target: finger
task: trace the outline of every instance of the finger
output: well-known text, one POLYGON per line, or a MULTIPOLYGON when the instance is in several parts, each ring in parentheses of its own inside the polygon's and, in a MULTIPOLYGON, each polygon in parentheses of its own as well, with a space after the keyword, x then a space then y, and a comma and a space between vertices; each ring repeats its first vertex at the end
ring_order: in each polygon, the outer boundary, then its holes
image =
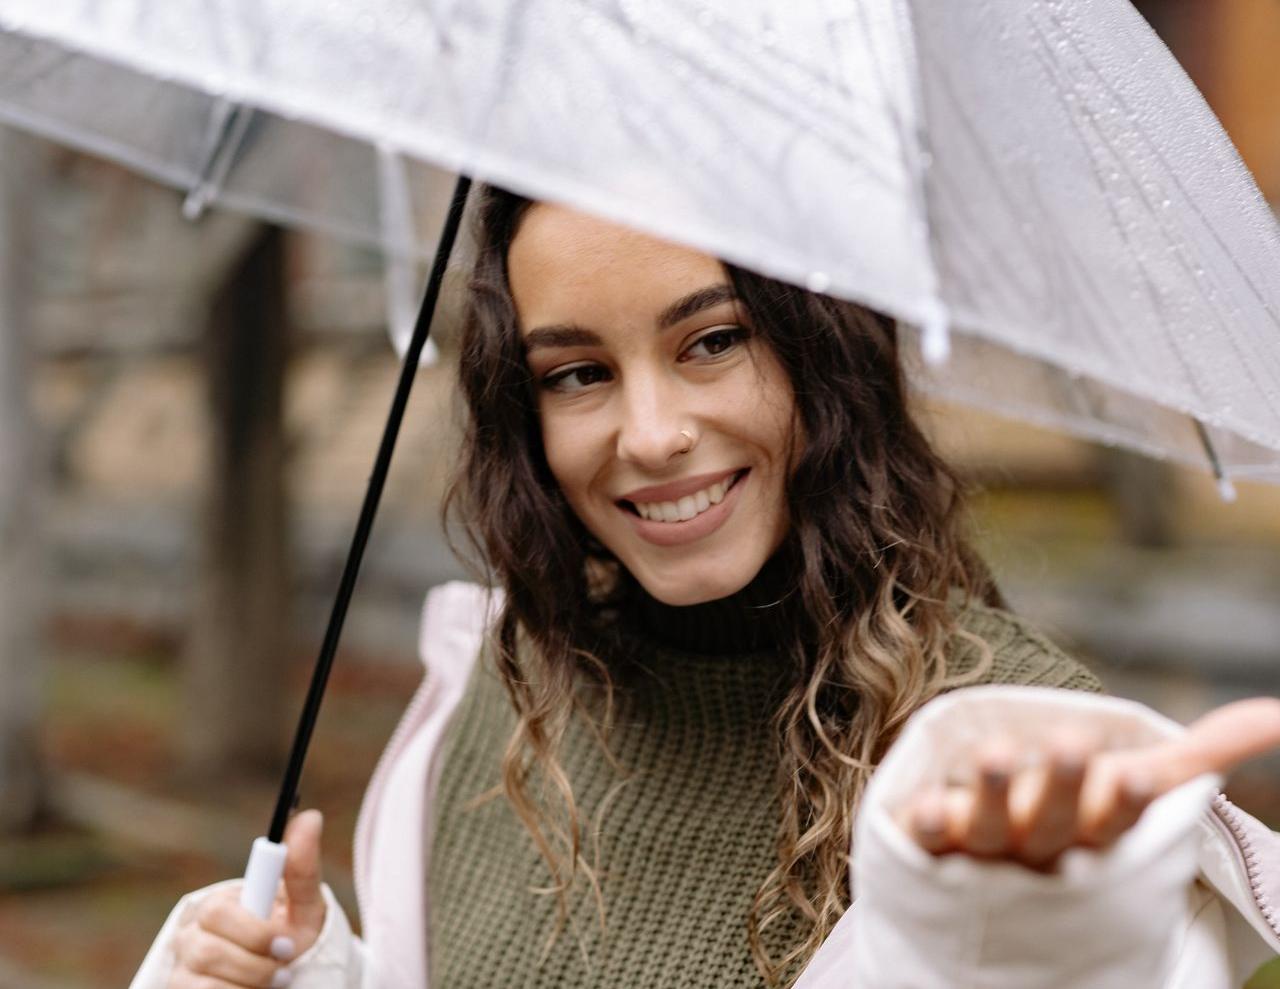
POLYGON ((1185 735, 1169 744, 1157 765, 1162 777, 1157 784, 1161 792, 1204 773, 1227 773, 1246 760, 1280 747, 1280 698, 1253 698, 1227 704, 1208 713, 1190 725, 1185 735))
POLYGON ((990 745, 979 758, 976 791, 971 807, 971 815, 960 843, 966 851, 979 856, 998 856, 1008 849, 1012 836, 1009 805, 1010 786, 1015 764, 1015 753, 1007 743, 1001 742, 990 745))
POLYGON ((1023 821, 1015 824, 1015 845, 1019 858, 1031 867, 1046 868, 1075 840, 1079 811, 1079 802, 1089 755, 1084 745, 1074 741, 1070 743, 1060 742, 1050 750, 1045 771, 1041 775, 1043 784, 1031 805, 1030 815, 1023 821))
POLYGON ((1111 800, 1102 813, 1087 825, 1082 826, 1081 841, 1096 848, 1103 848, 1111 844, 1136 823, 1155 795, 1154 786, 1148 778, 1131 772, 1125 777, 1116 779, 1113 784, 1111 800))
POLYGON ((290 981, 288 972, 283 974, 278 961, 253 953, 238 945, 197 925, 192 925, 179 931, 174 942, 175 956, 179 967, 196 975, 222 980, 231 985, 256 989, 277 989, 290 981))
POLYGON ((270 954, 271 941, 277 932, 271 923, 254 915, 238 903, 240 886, 236 885, 219 890, 205 899, 198 907, 195 917, 196 923, 192 929, 201 929, 237 945, 250 952, 264 957, 270 954))
POLYGON ((321 866, 320 859, 323 818, 319 810, 311 809, 293 816, 286 829, 285 842, 288 848, 283 876, 288 902, 289 924, 317 932, 323 924, 325 905, 321 889, 321 866))
POLYGON ((951 849, 950 830, 948 821, 946 795, 941 789, 932 788, 921 793, 913 804, 907 807, 907 832, 922 848, 933 854, 941 854, 951 849))

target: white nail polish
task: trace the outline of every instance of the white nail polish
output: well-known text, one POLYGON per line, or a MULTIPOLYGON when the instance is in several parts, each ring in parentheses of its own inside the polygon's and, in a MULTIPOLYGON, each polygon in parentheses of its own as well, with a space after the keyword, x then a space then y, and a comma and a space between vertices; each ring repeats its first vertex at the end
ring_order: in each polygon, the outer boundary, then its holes
POLYGON ((274 974, 271 983, 271 989, 283 989, 291 983, 293 976, 292 972, 286 968, 280 968, 274 974))
POLYGON ((281 935, 273 938, 270 945, 269 952, 272 956, 283 961, 289 961, 296 955, 296 946, 293 939, 285 935, 281 935))

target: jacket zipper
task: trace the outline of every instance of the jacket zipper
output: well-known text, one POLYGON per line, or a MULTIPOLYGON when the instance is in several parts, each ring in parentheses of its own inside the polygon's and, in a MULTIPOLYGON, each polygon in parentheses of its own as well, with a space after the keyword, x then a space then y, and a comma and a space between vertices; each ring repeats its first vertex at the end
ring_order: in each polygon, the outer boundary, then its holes
POLYGON ((1275 936, 1280 940, 1280 918, 1262 888, 1261 871, 1258 857, 1251 839, 1240 818, 1240 811, 1219 791, 1213 798, 1212 805, 1215 814, 1228 830, 1248 880, 1251 894, 1262 916, 1275 936))

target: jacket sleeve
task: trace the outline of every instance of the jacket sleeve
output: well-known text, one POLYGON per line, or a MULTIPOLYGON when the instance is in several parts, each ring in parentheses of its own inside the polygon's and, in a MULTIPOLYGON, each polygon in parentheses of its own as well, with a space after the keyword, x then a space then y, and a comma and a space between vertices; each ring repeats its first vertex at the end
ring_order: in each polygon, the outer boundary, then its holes
POLYGON ((1072 719, 1102 729, 1111 745, 1125 747, 1158 741, 1184 731, 1179 725, 1134 702, 1065 690, 1019 686, 984 686, 960 690, 930 702, 913 717, 870 781, 855 826, 851 879, 854 902, 795 989, 953 989, 960 986, 987 989, 1160 989, 1185 984, 1182 974, 1190 971, 1186 950, 1193 941, 1197 971, 1224 966, 1206 954, 1224 948, 1203 926, 1218 916, 1205 908, 1205 888, 1196 883, 1199 822, 1220 780, 1206 774, 1157 798, 1134 827, 1105 852, 1077 849, 1065 853, 1055 874, 1040 874, 1011 863, 988 863, 961 854, 935 857, 921 849, 896 823, 891 812, 921 785, 962 771, 979 741, 1000 730, 1028 743, 1043 738, 1045 725, 1072 719))
MULTIPOLYGON (((289 965, 293 975, 290 989, 380 989, 365 983, 364 945, 352 931, 344 911, 326 884, 321 888, 327 906, 325 921, 316 943, 289 965)), ((130 985, 130 989, 167 989, 175 963, 173 941, 180 923, 203 899, 215 890, 230 884, 238 884, 240 880, 230 880, 189 893, 180 900, 171 912, 130 985)))

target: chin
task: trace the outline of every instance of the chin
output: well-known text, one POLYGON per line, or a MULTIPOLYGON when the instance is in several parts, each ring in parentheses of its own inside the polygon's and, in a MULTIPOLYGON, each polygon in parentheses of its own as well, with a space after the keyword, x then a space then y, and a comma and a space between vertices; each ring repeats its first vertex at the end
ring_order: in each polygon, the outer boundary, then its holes
POLYGON ((660 572, 642 565, 629 569, 649 595, 666 605, 680 607, 702 604, 732 595, 746 586, 762 568, 764 561, 745 560, 737 565, 724 565, 704 558, 687 561, 684 565, 677 564, 660 572))

